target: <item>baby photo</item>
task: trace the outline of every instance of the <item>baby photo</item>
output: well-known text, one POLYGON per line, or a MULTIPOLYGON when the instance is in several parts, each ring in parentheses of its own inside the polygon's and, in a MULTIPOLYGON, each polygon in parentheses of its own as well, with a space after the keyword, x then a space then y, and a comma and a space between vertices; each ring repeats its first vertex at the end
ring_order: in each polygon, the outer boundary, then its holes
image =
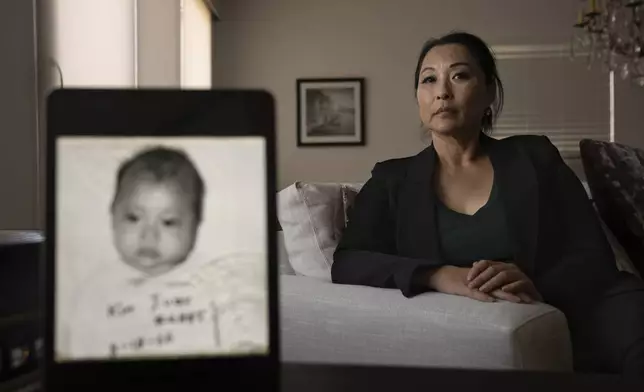
POLYGON ((264 172, 261 140, 189 138, 174 139, 138 138, 85 138, 71 137, 58 140, 56 264, 57 297, 56 324, 56 356, 58 360, 263 354, 268 351, 268 300, 264 172))

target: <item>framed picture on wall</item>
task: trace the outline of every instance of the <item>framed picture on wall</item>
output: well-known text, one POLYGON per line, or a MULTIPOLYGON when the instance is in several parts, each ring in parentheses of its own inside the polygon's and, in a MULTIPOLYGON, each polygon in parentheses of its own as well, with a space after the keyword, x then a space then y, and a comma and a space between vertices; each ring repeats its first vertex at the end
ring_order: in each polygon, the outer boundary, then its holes
POLYGON ((364 78, 339 78, 335 79, 297 79, 297 146, 356 146, 365 145, 364 84, 364 78))

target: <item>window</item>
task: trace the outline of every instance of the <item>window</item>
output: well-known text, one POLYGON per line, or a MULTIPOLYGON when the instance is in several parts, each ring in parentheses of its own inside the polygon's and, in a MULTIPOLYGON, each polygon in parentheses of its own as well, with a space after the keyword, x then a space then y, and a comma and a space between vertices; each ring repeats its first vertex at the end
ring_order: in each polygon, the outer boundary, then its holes
POLYGON ((496 55, 500 76, 505 88, 505 105, 496 125, 493 135, 499 138, 522 134, 539 134, 548 136, 565 158, 579 158, 579 140, 586 138, 609 141, 611 133, 610 74, 601 70, 599 64, 589 71, 583 58, 570 61, 566 46, 543 46, 507 47, 492 47, 496 55))
POLYGON ((49 72, 45 84, 46 88, 59 86, 62 77, 65 87, 106 88, 124 88, 133 86, 135 82, 135 32, 133 23, 135 16, 135 0, 54 0, 43 3, 43 7, 40 11, 46 21, 46 29, 43 54, 46 59, 49 72))
POLYGON ((211 27, 214 9, 210 0, 53 0, 44 4, 42 12, 46 15, 49 40, 44 53, 49 60, 50 73, 47 84, 58 85, 63 75, 66 87, 97 87, 114 88, 137 87, 145 88, 152 87, 211 88, 211 27))
POLYGON ((211 53, 212 49, 211 44, 211 29, 212 17, 211 12, 206 3, 207 0, 181 0, 181 40, 180 44, 181 66, 181 72, 180 79, 182 88, 211 88, 211 72, 212 62, 211 53))

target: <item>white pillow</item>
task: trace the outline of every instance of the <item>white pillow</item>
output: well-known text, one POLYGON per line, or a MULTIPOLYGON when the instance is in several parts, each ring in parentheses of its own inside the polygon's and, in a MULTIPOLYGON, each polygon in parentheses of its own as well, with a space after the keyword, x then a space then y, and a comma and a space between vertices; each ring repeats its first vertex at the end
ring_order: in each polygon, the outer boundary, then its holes
POLYGON ((296 274, 331 281, 331 267, 333 260, 333 254, 338 243, 345 224, 345 216, 342 188, 359 189, 362 184, 338 183, 314 183, 296 182, 278 193, 278 218, 284 234, 284 243, 290 263, 296 274))

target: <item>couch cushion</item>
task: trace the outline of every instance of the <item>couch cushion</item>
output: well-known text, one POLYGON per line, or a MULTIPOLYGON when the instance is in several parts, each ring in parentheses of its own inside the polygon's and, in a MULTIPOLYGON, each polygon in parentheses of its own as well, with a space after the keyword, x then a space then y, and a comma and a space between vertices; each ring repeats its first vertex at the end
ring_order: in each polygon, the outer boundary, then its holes
POLYGON ((368 364, 392 366, 424 366, 490 369, 514 369, 560 371, 572 371, 571 345, 565 315, 554 307, 541 303, 527 305, 502 301, 487 303, 460 296, 431 292, 406 299, 398 290, 335 284, 305 277, 284 275, 280 277, 280 320, 282 357, 284 361, 341 364, 368 364))
POLYGON ((634 265, 630 259, 623 246, 619 242, 608 226, 606 224, 603 219, 599 215, 599 219, 607 239, 613 251, 615 258, 618 270, 628 272, 641 278, 641 275, 634 265))
POLYGON ((277 252, 279 271, 279 275, 295 275, 295 271, 294 271, 290 262, 288 258, 288 254, 285 247, 284 240, 284 234, 281 230, 277 232, 277 252))
POLYGON ((344 186, 341 188, 342 196, 342 207, 344 220, 343 221, 343 228, 346 228, 349 218, 349 211, 354 202, 355 198, 357 195, 362 185, 363 184, 356 184, 353 186, 344 186))
POLYGON ((580 152, 585 173, 596 207, 603 220, 622 246, 641 275, 644 273, 644 150, 630 147, 617 143, 612 143, 585 139, 580 142, 580 152))
POLYGON ((362 184, 340 183, 316 183, 296 182, 278 193, 278 219, 284 233, 284 243, 290 262, 296 274, 331 281, 331 267, 333 260, 333 254, 345 226, 345 206, 343 195, 343 189, 358 189, 362 184))

